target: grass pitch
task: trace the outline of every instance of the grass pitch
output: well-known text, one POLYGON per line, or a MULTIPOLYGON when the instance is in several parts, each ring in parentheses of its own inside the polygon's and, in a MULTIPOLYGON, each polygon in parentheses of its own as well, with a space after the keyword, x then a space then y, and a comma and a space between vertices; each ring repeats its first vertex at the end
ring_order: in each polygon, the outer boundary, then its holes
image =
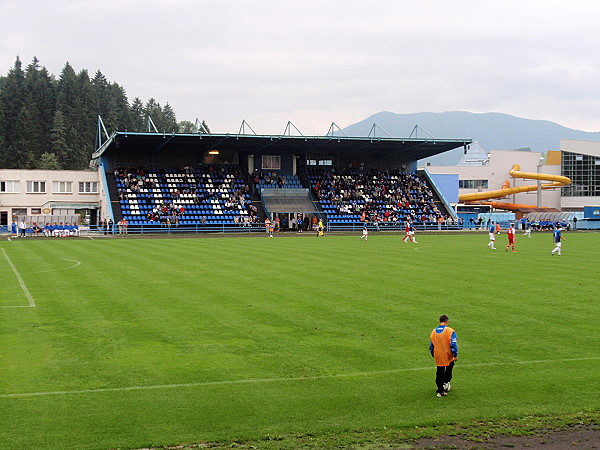
POLYGON ((566 233, 562 257, 549 255, 553 247, 550 234, 535 233, 532 239, 517 237, 517 253, 504 252, 505 235, 498 236, 498 251, 487 249, 487 234, 453 235, 416 235, 420 244, 403 244, 400 236, 373 232, 366 243, 357 236, 289 236, 237 238, 51 240, 31 239, 0 242, 0 448, 101 448, 157 446, 189 442, 259 440, 299 434, 316 436, 318 445, 328 445, 317 436, 343 436, 349 432, 409 428, 475 420, 494 420, 529 415, 590 413, 600 412, 600 349, 596 322, 599 315, 600 233, 566 233), (428 352, 428 336, 441 313, 448 314, 458 334, 460 353, 449 397, 435 397, 434 364, 428 352))

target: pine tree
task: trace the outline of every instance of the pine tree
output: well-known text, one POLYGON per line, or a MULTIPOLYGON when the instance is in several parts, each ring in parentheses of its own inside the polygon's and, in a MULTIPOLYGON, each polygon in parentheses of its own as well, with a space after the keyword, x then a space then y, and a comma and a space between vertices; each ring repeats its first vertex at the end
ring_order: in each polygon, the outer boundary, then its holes
MULTIPOLYGON (((35 57, 24 72, 19 56, 6 76, 0 76, 0 168, 28 168, 41 167, 69 169, 82 169, 88 166, 91 153, 95 150, 97 115, 101 116, 108 131, 146 131, 147 117, 151 117, 159 132, 179 132, 180 125, 170 104, 166 103, 164 108, 152 97, 145 105, 137 96, 130 105, 124 87, 110 81, 98 69, 91 80, 86 69, 76 73, 70 63, 66 62, 57 81, 35 57)), ((191 123, 183 120, 181 129, 189 132, 191 123)))
POLYGON ((56 112, 51 133, 51 145, 52 153, 55 157, 58 164, 62 167, 62 162, 67 156, 69 152, 69 148, 67 144, 67 135, 65 125, 65 121, 63 113, 60 110, 56 112))
POLYGON ((60 164, 55 154, 46 152, 42 154, 36 164, 36 169, 41 170, 60 170, 61 168, 60 164))
POLYGON ((175 113, 169 103, 167 102, 162 110, 165 122, 165 131, 169 132, 173 132, 177 133, 179 129, 178 130, 178 126, 175 113))
POLYGON ((0 160, 3 168, 19 168, 16 162, 19 158, 15 153, 17 150, 16 142, 18 138, 17 134, 18 128, 18 118, 22 108, 24 100, 24 80, 25 76, 22 67, 22 63, 17 55, 13 68, 9 70, 8 74, 3 80, 0 92, 0 133, 2 136, 2 145, 0 148, 0 160))
POLYGON ((145 111, 143 103, 139 97, 136 97, 133 101, 131 107, 131 125, 130 130, 134 131, 139 132, 145 131, 145 111))

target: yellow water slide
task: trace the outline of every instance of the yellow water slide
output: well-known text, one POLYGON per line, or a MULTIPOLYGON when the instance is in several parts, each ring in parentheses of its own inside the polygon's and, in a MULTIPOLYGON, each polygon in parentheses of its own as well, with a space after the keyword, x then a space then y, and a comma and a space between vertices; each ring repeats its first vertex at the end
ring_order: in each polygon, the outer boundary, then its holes
MULTIPOLYGON (((510 187, 509 181, 506 181, 501 189, 497 190, 465 194, 459 196, 459 202, 469 203, 485 200, 502 198, 514 194, 518 193, 535 191, 539 188, 537 184, 514 187, 510 187)), ((516 178, 550 181, 541 185, 541 189, 554 189, 569 185, 571 182, 570 178, 564 176, 520 171, 520 166, 516 163, 509 172, 510 176, 516 178)), ((497 202, 480 202, 483 204, 489 204, 494 207, 512 210, 526 207, 531 208, 537 208, 533 205, 526 205, 497 202)))

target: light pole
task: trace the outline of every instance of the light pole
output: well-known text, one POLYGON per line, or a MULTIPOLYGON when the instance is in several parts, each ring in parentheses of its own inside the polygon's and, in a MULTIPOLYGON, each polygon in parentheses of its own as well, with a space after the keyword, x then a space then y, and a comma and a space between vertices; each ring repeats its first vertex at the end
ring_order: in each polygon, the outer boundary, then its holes
MULTIPOLYGON (((541 181, 538 177, 537 184, 537 208, 539 209, 541 206, 541 181)), ((541 164, 538 164, 537 167, 537 172, 539 176, 540 172, 541 164)))

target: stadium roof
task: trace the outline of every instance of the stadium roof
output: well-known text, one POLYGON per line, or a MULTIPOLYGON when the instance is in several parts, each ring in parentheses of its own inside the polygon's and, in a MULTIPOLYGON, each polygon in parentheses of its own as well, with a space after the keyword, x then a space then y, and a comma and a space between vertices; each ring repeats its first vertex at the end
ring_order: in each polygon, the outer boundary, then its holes
POLYGON ((189 134, 134 132, 115 132, 92 154, 92 159, 97 159, 103 155, 109 155, 116 151, 121 152, 129 150, 152 150, 158 152, 192 148, 200 153, 219 150, 237 151, 241 154, 252 155, 277 154, 294 154, 301 155, 310 152, 334 155, 339 154, 356 154, 356 157, 368 156, 368 152, 384 153, 416 160, 425 158, 472 143, 471 139, 400 138, 382 137, 312 136, 230 134, 207 134, 195 133, 189 134))

